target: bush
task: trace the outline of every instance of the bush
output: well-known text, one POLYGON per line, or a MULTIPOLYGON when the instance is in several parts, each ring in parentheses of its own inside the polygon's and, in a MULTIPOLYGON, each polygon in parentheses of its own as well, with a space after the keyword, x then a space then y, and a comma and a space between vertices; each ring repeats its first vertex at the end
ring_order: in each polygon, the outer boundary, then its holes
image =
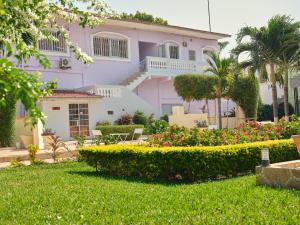
POLYGON ((169 115, 168 114, 164 114, 164 115, 160 117, 160 120, 165 120, 163 121, 169 122, 169 115))
POLYGON ((148 119, 143 112, 139 111, 136 111, 134 114, 133 119, 133 123, 136 124, 141 124, 145 126, 147 125, 148 121, 148 119))
POLYGON ((112 125, 108 126, 96 126, 96 129, 101 131, 104 137, 105 136, 114 133, 128 133, 131 135, 128 135, 127 140, 131 140, 132 139, 132 135, 134 131, 134 129, 139 128, 144 128, 144 126, 142 125, 112 125))
MULTIPOLYGON (((273 110, 272 105, 265 104, 261 104, 258 109, 258 116, 257 120, 260 121, 273 121, 274 119, 273 114, 273 110)), ((279 103, 278 106, 278 117, 281 118, 285 116, 284 111, 284 103, 279 103)), ((294 114, 294 110, 293 106, 289 103, 289 114, 290 116, 294 114)))
POLYGON ((111 122, 109 121, 99 121, 95 124, 98 126, 98 125, 101 126, 106 126, 111 125, 111 122))
POLYGON ((30 162, 33 164, 34 163, 38 160, 37 159, 36 155, 38 151, 38 147, 37 145, 29 144, 27 147, 27 148, 29 155, 30 162))
POLYGON ((119 117, 118 121, 117 119, 115 123, 118 125, 128 125, 132 124, 133 117, 130 115, 126 113, 127 114, 122 115, 120 119, 119 117))
POLYGON ((147 133, 150 134, 159 134, 165 132, 168 126, 169 126, 168 122, 167 122, 164 120, 154 120, 148 124, 147 127, 147 133))
POLYGON ((117 176, 126 176, 141 177, 149 179, 156 179, 191 182, 235 176, 246 173, 253 172, 256 166, 261 163, 261 150, 267 147, 270 151, 270 159, 272 163, 290 160, 294 160, 298 158, 297 150, 292 140, 271 141, 223 146, 205 147, 155 147, 124 145, 116 145, 85 147, 80 149, 79 152, 83 159, 90 165, 96 168, 96 170, 106 174, 117 176))

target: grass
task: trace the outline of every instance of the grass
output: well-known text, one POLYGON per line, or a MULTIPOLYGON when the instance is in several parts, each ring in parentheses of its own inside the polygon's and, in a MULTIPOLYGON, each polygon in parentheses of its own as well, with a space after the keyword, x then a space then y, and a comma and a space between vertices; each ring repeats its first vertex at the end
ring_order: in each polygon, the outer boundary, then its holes
POLYGON ((300 191, 283 189, 275 189, 267 187, 260 187, 255 185, 255 176, 247 176, 225 180, 196 184, 187 184, 179 185, 149 182, 133 179, 120 179, 99 175, 91 168, 82 163, 68 163, 64 164, 31 166, 12 169, 0 170, 0 224, 141 224, 300 224, 300 191))

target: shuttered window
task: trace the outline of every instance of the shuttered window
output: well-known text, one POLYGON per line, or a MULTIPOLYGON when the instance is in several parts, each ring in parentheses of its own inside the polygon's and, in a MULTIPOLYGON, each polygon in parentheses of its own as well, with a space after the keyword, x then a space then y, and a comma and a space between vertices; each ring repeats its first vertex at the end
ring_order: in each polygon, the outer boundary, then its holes
POLYGON ((60 32, 51 32, 52 34, 58 41, 54 41, 45 39, 39 40, 38 45, 39 49, 44 51, 55 52, 63 53, 67 53, 67 48, 65 40, 63 36, 58 33, 60 32))
POLYGON ((93 39, 93 44, 94 54, 95 56, 99 56, 117 58, 128 58, 128 40, 126 39, 121 39, 104 37, 94 36, 93 39))
POLYGON ((196 54, 195 50, 189 50, 189 60, 194 61, 196 60, 196 54))
POLYGON ((173 59, 179 59, 179 47, 174 45, 169 45, 169 50, 170 58, 173 59))

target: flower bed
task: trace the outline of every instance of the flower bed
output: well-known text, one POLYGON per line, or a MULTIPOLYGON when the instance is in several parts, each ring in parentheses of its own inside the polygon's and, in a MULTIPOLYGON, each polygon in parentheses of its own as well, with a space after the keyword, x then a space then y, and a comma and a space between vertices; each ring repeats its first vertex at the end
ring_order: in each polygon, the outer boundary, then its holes
POLYGON ((255 167, 261 163, 261 148, 270 148, 270 156, 271 162, 277 162, 298 159, 298 154, 296 148, 292 140, 277 140, 275 141, 270 141, 222 146, 206 147, 159 147, 120 145, 85 147, 79 151, 83 159, 90 165, 96 168, 97 170, 110 175, 142 177, 152 179, 185 181, 189 182, 235 176, 242 173, 254 172, 255 167))
POLYGON ((255 122, 246 123, 237 128, 233 129, 213 130, 202 130, 198 128, 189 129, 181 127, 175 125, 167 128, 165 132, 158 134, 152 135, 149 141, 151 145, 166 146, 211 146, 224 145, 255 142, 271 140, 276 140, 287 139, 291 138, 291 135, 300 134, 300 121, 298 117, 293 117, 293 119, 290 123, 283 120, 276 124, 271 124, 261 125, 255 122))

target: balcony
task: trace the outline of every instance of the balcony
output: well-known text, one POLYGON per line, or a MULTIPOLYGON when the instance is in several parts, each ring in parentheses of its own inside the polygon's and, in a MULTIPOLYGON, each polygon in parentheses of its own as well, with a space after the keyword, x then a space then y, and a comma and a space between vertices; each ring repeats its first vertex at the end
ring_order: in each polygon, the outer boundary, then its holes
POLYGON ((140 62, 140 71, 143 72, 147 73, 150 75, 155 75, 174 76, 180 74, 184 74, 188 73, 192 74, 201 73, 203 72, 203 64, 194 61, 175 59, 166 58, 158 57, 147 56, 145 59, 140 62))

